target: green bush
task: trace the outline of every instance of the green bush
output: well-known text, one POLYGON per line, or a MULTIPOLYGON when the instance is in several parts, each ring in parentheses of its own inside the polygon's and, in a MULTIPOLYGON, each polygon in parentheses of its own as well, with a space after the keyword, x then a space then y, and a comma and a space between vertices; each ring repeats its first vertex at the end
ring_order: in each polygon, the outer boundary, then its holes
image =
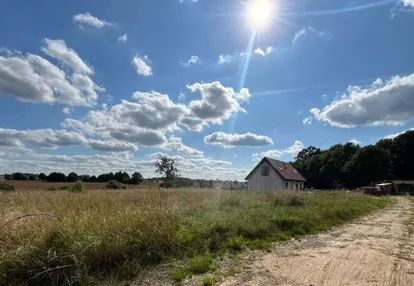
POLYGON ((230 249, 238 251, 243 249, 246 243, 244 237, 240 236, 232 236, 234 237, 230 237, 227 244, 230 249))
POLYGON ((203 286, 213 286, 214 282, 214 279, 210 276, 205 276, 202 281, 203 286))
POLYGON ((210 254, 207 254, 193 258, 190 262, 188 266, 188 271, 194 274, 202 274, 215 269, 214 262, 213 264, 213 259, 210 254))
POLYGON ((14 191, 15 187, 14 189, 14 186, 8 184, 2 183, 0 183, 0 192, 9 192, 14 191))
POLYGON ((85 188, 84 184, 82 182, 78 182, 74 184, 68 188, 69 193, 70 192, 79 193, 84 192, 85 188))
POLYGON ((119 182, 115 180, 111 180, 106 183, 106 189, 126 189, 126 186, 119 182))

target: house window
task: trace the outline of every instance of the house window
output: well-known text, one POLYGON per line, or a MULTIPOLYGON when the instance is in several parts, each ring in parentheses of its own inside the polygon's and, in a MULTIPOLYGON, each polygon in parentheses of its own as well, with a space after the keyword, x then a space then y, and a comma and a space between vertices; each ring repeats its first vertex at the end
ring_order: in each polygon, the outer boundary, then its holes
POLYGON ((288 182, 285 182, 285 189, 288 189, 288 182))
POLYGON ((269 166, 262 166, 261 169, 261 176, 269 176, 269 166))
POLYGON ((296 183, 296 191, 298 188, 298 183, 296 183))

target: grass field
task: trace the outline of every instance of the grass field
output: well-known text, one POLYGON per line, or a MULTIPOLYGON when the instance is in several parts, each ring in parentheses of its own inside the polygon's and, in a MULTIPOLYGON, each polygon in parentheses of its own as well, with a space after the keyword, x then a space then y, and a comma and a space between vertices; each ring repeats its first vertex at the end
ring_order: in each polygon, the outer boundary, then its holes
POLYGON ((31 284, 39 285, 62 284, 79 284, 83 285, 131 279, 144 267, 173 259, 189 258, 189 265, 173 273, 173 277, 178 280, 192 273, 201 273, 214 269, 214 257, 226 251, 237 251, 247 247, 262 247, 270 242, 289 239, 290 237, 316 232, 353 219, 383 207, 393 201, 388 197, 371 197, 357 193, 315 191, 311 193, 302 192, 254 193, 238 191, 225 191, 194 189, 190 190, 163 190, 142 188, 116 191, 106 190, 92 190, 82 193, 35 191, 19 191, 0 194, 0 285, 31 284), (16 219, 26 214, 43 214, 16 219))

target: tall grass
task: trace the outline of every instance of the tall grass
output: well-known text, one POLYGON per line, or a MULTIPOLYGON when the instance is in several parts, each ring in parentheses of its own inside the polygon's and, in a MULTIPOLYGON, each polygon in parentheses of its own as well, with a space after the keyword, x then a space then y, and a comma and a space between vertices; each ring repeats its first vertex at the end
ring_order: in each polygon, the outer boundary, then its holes
POLYGON ((335 192, 296 193, 292 192, 264 193, 253 193, 230 191, 200 190, 153 190, 115 190, 88 191, 83 193, 30 191, 9 193, 0 193, 0 285, 29 284, 43 285, 60 284, 86 284, 109 279, 127 279, 137 274, 141 268, 158 263, 169 258, 192 257, 224 251, 232 251, 268 242, 286 239, 296 235, 312 233, 355 218, 387 205, 391 200, 387 198, 369 197, 362 194, 335 192), (6 223, 27 213, 48 213, 56 216, 31 216, 6 223))

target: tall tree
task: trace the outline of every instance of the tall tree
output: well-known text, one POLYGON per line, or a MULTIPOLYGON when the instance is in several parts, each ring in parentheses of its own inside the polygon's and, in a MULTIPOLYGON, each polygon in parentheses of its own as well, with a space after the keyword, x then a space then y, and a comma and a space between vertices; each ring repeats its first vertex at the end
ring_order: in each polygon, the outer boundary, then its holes
POLYGON ((143 181, 143 177, 139 172, 135 172, 131 177, 130 183, 133 184, 139 184, 143 181))
POLYGON ((69 182, 77 182, 79 177, 76 173, 72 172, 67 176, 66 181, 69 182))
POLYGON ((175 166, 175 161, 171 158, 163 157, 155 163, 156 171, 157 173, 162 174, 163 174, 166 180, 172 180, 178 177, 179 177, 178 170, 175 166))

